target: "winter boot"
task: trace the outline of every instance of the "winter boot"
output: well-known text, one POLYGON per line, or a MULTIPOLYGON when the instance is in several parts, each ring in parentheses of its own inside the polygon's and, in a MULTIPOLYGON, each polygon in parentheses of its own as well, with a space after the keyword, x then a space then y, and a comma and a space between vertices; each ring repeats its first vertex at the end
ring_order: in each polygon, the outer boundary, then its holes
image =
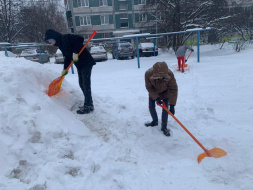
POLYGON ((77 109, 77 114, 87 114, 93 111, 94 110, 94 106, 92 105, 89 106, 85 105, 82 107, 78 110, 77 109))
POLYGON ((158 121, 151 121, 153 122, 149 122, 145 123, 145 126, 148 127, 150 126, 153 127, 158 125, 158 121))
POLYGON ((163 134, 166 136, 170 136, 170 131, 171 130, 167 129, 167 127, 162 127, 161 130, 162 132, 163 130, 163 134))

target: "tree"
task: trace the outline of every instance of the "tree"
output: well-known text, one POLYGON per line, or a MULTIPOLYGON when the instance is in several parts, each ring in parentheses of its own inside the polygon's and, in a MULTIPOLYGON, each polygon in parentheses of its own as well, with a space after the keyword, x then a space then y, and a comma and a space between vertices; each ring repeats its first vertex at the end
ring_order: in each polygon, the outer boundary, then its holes
MULTIPOLYGON (((227 4, 226 0, 165 0, 149 0, 148 6, 145 6, 144 10, 151 6, 157 5, 157 11, 159 12, 160 18, 158 21, 159 32, 175 32, 184 31, 188 29, 194 28, 198 28, 213 27, 214 30, 220 30, 222 27, 221 21, 224 22, 224 20, 228 14, 227 8, 227 4)), ((194 34, 190 33, 182 33, 184 34, 179 34, 171 35, 167 40, 172 43, 170 44, 175 51, 180 45, 184 44, 187 39, 194 34)), ((155 16, 155 14, 152 15, 155 16)))
POLYGON ((231 31, 236 33, 239 34, 244 41, 251 40, 253 39, 253 24, 251 12, 250 8, 245 7, 235 7, 231 9, 230 8, 231 17, 229 21, 229 23, 231 27, 231 31))
POLYGON ((19 18, 20 14, 19 15, 20 7, 22 4, 22 0, 0 0, 0 41, 9 42, 9 43, 14 42, 15 42, 15 39, 20 32, 21 32, 24 27, 26 27, 26 24, 22 22, 19 18))
POLYGON ((28 23, 20 35, 20 37, 22 41, 35 42, 43 42, 44 40, 44 35, 46 30, 48 29, 52 29, 56 30, 60 32, 66 32, 67 28, 66 21, 62 12, 58 10, 58 8, 57 3, 50 3, 39 2, 23 7, 21 10, 21 16, 22 20, 26 23, 28 23))

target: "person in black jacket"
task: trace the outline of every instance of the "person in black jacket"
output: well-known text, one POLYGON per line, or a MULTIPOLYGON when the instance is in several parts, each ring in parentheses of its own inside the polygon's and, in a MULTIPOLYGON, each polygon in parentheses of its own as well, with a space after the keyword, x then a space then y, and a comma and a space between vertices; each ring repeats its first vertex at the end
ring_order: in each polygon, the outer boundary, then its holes
MULTIPOLYGON (((79 114, 87 114, 93 111, 94 109, 92 97, 91 92, 91 76, 92 68, 96 63, 95 61, 87 49, 85 48, 81 54, 77 57, 76 61, 74 57, 74 63, 77 69, 80 87, 84 95, 84 106, 80 107, 80 109, 76 111, 79 114)), ((48 29, 45 34, 45 40, 46 42, 58 47, 61 50, 64 57, 64 68, 62 72, 63 76, 69 73, 66 70, 67 68, 70 64, 73 59, 73 56, 77 55, 79 53, 83 46, 84 38, 78 35, 70 34, 62 34, 58 32, 51 29, 48 29)))

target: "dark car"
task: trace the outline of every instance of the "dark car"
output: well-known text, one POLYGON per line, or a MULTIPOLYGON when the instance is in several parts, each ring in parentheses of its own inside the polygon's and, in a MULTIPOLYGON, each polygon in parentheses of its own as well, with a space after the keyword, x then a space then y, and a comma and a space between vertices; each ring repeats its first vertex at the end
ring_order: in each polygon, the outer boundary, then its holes
POLYGON ((112 48, 112 53, 111 51, 113 59, 116 59, 117 57, 117 51, 118 53, 118 58, 121 59, 128 59, 126 58, 131 57, 133 60, 135 56, 135 52, 133 47, 131 43, 127 42, 120 42, 122 43, 118 43, 118 52, 116 49, 116 43, 112 48))
MULTIPOLYGON (((150 56, 154 56, 154 44, 152 43, 147 42, 145 43, 140 43, 138 47, 139 47, 139 55, 140 57, 147 56, 147 57, 150 56)), ((158 54, 158 49, 155 45, 155 56, 159 55, 158 54)))

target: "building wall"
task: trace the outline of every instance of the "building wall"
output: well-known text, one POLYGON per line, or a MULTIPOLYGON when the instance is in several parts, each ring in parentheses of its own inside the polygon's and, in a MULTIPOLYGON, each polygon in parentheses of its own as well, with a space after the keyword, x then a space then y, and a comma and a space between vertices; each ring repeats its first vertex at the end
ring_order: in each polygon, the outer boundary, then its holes
POLYGON ((78 0, 68 0, 66 6, 67 10, 66 15, 70 24, 68 24, 70 32, 80 34, 90 34, 94 30, 98 31, 97 37, 107 37, 122 36, 128 34, 144 32, 151 27, 155 27, 155 24, 152 20, 151 22, 147 21, 148 24, 143 28, 143 21, 142 24, 139 20, 139 14, 144 11, 141 10, 143 6, 138 4, 138 0, 107 0, 107 6, 99 6, 99 0, 89 0, 89 7, 80 7, 78 4, 78 0), (90 17, 90 25, 85 25, 85 26, 80 23, 80 19, 84 18, 84 20, 89 19, 85 17, 90 17), (101 24, 101 16, 109 17, 109 24, 101 24))

